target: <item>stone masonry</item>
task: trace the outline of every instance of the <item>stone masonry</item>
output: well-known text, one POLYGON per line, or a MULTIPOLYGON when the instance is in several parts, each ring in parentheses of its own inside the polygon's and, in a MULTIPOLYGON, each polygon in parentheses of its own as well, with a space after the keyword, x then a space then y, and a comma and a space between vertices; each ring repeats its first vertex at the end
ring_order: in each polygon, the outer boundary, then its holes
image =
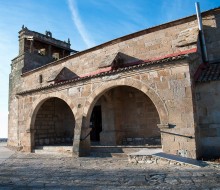
POLYGON ((9 138, 8 145, 29 152, 33 151, 38 144, 60 144, 69 142, 73 144, 73 156, 84 156, 89 154, 91 141, 93 137, 102 144, 123 144, 123 139, 132 138, 160 138, 163 152, 193 158, 199 158, 205 156, 213 156, 220 147, 217 142, 220 137, 219 128, 220 120, 218 116, 219 108, 217 99, 220 77, 214 80, 197 82, 202 73, 207 71, 210 65, 216 63, 220 60, 220 28, 220 9, 218 8, 202 13, 204 29, 209 57, 209 63, 203 62, 196 16, 192 16, 150 28, 113 40, 89 49, 79 52, 70 49, 70 43, 60 41, 53 38, 51 32, 45 35, 31 31, 24 26, 19 33, 19 56, 12 60, 10 79, 9 104, 9 138), (51 105, 55 101, 62 104, 56 107, 51 105), (94 111, 97 106, 101 110, 100 114, 94 111), (99 123, 97 128, 92 128, 95 123, 99 123), (91 137, 91 131, 95 131, 95 136, 91 137), (211 151, 207 152, 210 147, 214 147, 211 151), (90 116, 94 115, 94 121, 90 116), (212 94, 212 98, 208 98, 212 94))

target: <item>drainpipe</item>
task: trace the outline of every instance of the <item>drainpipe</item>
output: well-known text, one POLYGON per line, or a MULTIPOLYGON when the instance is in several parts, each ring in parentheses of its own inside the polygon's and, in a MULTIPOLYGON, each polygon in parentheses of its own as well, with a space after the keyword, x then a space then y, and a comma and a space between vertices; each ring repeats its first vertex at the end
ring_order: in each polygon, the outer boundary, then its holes
POLYGON ((200 6, 198 2, 195 3, 196 8, 197 18, 198 22, 199 34, 202 51, 202 53, 203 61, 206 63, 208 63, 208 57, 206 45, 205 40, 204 33, 203 29, 202 20, 200 9, 200 6))

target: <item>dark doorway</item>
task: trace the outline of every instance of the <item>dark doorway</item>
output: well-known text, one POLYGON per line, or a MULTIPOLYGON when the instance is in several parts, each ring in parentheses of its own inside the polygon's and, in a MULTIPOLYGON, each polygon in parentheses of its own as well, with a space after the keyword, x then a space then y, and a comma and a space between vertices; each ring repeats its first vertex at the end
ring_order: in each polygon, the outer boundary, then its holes
POLYGON ((102 121, 101 106, 95 106, 93 109, 91 116, 90 122, 90 126, 92 129, 90 133, 90 140, 93 142, 99 142, 100 140, 100 133, 102 130, 102 121))

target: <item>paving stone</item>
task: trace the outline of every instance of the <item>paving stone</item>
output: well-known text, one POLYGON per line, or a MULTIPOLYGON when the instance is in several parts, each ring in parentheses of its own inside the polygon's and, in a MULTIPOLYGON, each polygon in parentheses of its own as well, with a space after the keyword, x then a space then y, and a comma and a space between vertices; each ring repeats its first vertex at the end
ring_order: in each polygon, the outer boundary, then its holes
POLYGON ((123 158, 96 158, 92 157, 80 158, 72 158, 61 156, 62 155, 26 154, 17 152, 0 165, 0 189, 46 189, 80 189, 87 190, 127 189, 206 189, 218 189, 220 182, 220 170, 216 168, 193 168, 185 166, 183 167, 179 166, 163 165, 163 166, 152 164, 136 164, 128 163, 127 159, 123 158))
POLYGON ((178 180, 174 178, 166 178, 164 181, 169 184, 174 185, 175 185, 179 184, 178 180))

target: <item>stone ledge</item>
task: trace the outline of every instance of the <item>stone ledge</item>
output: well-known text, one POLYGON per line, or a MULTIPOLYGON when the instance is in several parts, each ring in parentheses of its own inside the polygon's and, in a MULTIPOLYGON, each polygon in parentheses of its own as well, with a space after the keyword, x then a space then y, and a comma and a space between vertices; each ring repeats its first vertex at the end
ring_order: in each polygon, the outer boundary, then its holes
POLYGON ((167 123, 169 124, 157 124, 158 128, 161 129, 169 129, 174 128, 177 126, 175 124, 171 124, 167 123))
POLYGON ((185 158, 176 156, 174 155, 170 155, 171 158, 160 156, 155 155, 157 154, 147 155, 134 155, 130 154, 129 156, 128 154, 128 159, 129 163, 142 164, 149 164, 166 165, 170 165, 194 167, 204 167, 209 165, 205 162, 192 159, 185 158), (176 159, 171 157, 179 157, 176 159))
POLYGON ((169 124, 157 124, 158 128, 161 129, 168 129, 169 128, 169 124))

